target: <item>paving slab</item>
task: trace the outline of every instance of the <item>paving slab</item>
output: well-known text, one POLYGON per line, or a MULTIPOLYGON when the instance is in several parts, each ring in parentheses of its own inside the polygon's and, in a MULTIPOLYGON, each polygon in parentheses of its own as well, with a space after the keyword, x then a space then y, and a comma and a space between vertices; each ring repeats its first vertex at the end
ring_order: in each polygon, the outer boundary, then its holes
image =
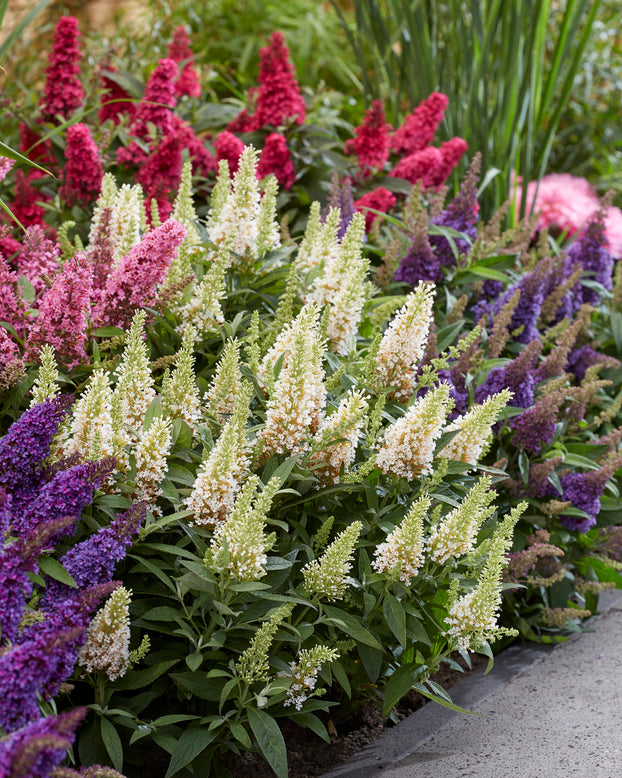
POLYGON ((620 778, 622 774, 622 594, 615 591, 604 598, 605 611, 588 622, 589 631, 553 648, 536 645, 510 647, 497 658, 494 669, 485 677, 482 669, 474 672, 450 690, 453 702, 480 715, 456 714, 431 702, 385 733, 353 759, 326 774, 325 778, 477 778, 569 778, 620 778))

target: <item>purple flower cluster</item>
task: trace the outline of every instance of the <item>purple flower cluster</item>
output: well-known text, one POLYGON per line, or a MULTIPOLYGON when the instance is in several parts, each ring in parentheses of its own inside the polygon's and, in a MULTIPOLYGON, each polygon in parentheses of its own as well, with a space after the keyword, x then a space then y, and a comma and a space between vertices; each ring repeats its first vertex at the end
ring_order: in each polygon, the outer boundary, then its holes
POLYGON ((605 486, 611 475, 610 468, 603 467, 598 470, 593 470, 586 472, 570 472, 560 477, 563 492, 562 499, 571 502, 573 506, 585 512, 587 517, 582 517, 566 515, 561 516, 561 523, 565 528, 582 532, 586 532, 596 524, 596 518, 600 510, 600 499, 604 492, 605 486))
POLYGON ((537 326, 544 300, 548 293, 548 287, 551 264, 551 260, 543 260, 535 269, 524 275, 521 280, 507 289, 505 293, 498 298, 492 306, 492 316, 498 314, 507 301, 520 289, 520 297, 508 329, 512 332, 522 327, 521 331, 516 337, 517 342, 527 344, 541 337, 537 326))
POLYGON ((557 416, 561 400, 556 395, 542 397, 536 404, 529 407, 518 417, 511 420, 510 425, 513 430, 512 442, 515 446, 523 448, 529 453, 537 454, 541 451, 542 447, 550 444, 556 432, 557 416))
MULTIPOLYGON (((572 244, 567 253, 567 260, 573 264, 579 262, 583 267, 588 279, 597 282, 607 290, 612 290, 612 274, 614 263, 614 258, 608 250, 603 221, 605 212, 599 211, 591 220, 578 239, 572 244)), ((600 303, 601 297, 598 291, 583 285, 581 289, 581 302, 596 305, 600 303)))
POLYGON ((340 182, 336 173, 333 177, 326 208, 325 217, 329 208, 338 208, 340 212, 341 216, 340 224, 337 236, 341 242, 356 211, 352 193, 352 184, 350 178, 346 177, 340 182))
POLYGON ((401 259, 394 276, 394 280, 407 283, 414 286, 420 281, 441 281, 443 277, 440 260, 433 250, 426 231, 417 228, 411 244, 406 253, 401 259))
POLYGON ((77 708, 69 712, 37 720, 10 734, 7 738, 0 740, 0 778, 48 778, 51 772, 64 758, 67 750, 73 742, 75 730, 86 714, 86 708, 77 708))
POLYGON ((514 394, 509 403, 512 407, 527 408, 532 406, 534 398, 534 391, 538 382, 535 373, 535 364, 542 345, 539 340, 534 340, 524 349, 517 358, 505 366, 491 370, 483 383, 475 390, 474 397, 477 402, 481 403, 488 397, 498 393, 507 388, 514 394))

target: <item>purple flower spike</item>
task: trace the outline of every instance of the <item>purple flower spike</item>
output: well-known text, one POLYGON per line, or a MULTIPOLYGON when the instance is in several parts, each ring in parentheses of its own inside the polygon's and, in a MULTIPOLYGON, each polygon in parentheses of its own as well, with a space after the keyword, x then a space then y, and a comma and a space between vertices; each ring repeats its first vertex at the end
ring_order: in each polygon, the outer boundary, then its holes
POLYGON ((76 708, 69 712, 36 720, 0 741, 0 777, 5 778, 48 778, 51 772, 65 758, 66 752, 73 742, 76 729, 86 714, 86 708, 76 708))

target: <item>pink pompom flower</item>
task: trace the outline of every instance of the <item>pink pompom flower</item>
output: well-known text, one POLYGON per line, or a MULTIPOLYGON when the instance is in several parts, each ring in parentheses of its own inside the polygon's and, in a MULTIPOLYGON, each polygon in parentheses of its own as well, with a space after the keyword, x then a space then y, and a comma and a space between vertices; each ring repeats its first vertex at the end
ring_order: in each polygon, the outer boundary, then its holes
POLYGON ((391 177, 398 177, 406 180, 413 184, 421 181, 424 188, 432 187, 436 178, 436 174, 443 164, 443 157, 441 151, 435 147, 429 146, 423 149, 415 151, 402 158, 390 173, 391 177))
POLYGON ((285 136, 279 133, 274 132, 269 134, 265 140, 265 144, 260 156, 257 169, 257 176, 260 180, 270 174, 274 174, 280 186, 286 189, 290 188, 294 182, 296 176, 294 166, 289 153, 285 136))
POLYGON ((254 130, 268 125, 278 127, 293 119, 299 124, 305 123, 306 107, 294 74, 294 68, 289 59, 289 49, 285 43, 283 34, 275 31, 270 37, 268 46, 260 48, 260 70, 258 80, 260 85, 257 94, 257 105, 253 120, 254 130))
POLYGON ((374 100, 371 106, 365 113, 364 119, 360 126, 355 129, 355 138, 347 141, 345 145, 345 154, 357 154, 359 168, 363 177, 370 175, 374 171, 381 170, 388 160, 391 139, 390 134, 391 127, 386 121, 382 100, 374 100))

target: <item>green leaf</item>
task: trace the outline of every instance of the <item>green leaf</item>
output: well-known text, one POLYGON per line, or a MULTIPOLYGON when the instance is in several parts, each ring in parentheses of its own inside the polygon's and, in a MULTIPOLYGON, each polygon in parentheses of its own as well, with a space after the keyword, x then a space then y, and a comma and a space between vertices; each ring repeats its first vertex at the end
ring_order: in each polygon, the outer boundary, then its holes
POLYGON ((331 739, 325 726, 319 718, 310 712, 303 711, 296 714, 290 714, 289 718, 295 723, 308 728, 325 741, 325 742, 330 743, 331 739))
POLYGON ((201 652, 196 652, 187 656, 186 657, 186 663, 190 670, 194 672, 200 667, 203 661, 203 656, 201 652))
POLYGON ((334 676, 345 692, 349 699, 352 696, 351 686, 347 674, 339 661, 334 661, 331 665, 331 670, 334 676))
POLYGON ((610 318, 613 336, 618 354, 622 354, 622 313, 618 312, 610 312, 610 318))
POLYGON ((22 298, 29 303, 33 304, 36 294, 35 289, 30 281, 27 277, 23 275, 19 275, 18 280, 18 286, 19 286, 22 298))
POLYGON ((177 596, 177 589, 171 580, 155 563, 150 560, 130 554, 127 556, 134 559, 148 571, 154 574, 158 578, 177 596))
POLYGON ((156 726, 162 727, 178 723, 184 721, 195 720, 201 717, 196 715, 186 714, 170 714, 159 717, 152 722, 156 726))
POLYGON ((177 746, 173 754, 166 773, 165 778, 170 778, 191 762, 195 758, 215 739, 218 734, 216 730, 209 730, 205 728, 189 728, 183 732, 177 743, 177 746))
POLYGON ((388 716, 392 708, 406 694, 410 691, 417 678, 426 667, 413 664, 408 664, 399 668, 391 675, 385 688, 382 712, 384 717, 388 716))
POLYGON ((392 632, 403 647, 406 647, 406 623, 404 611, 398 600, 394 595, 387 593, 383 604, 383 612, 388 625, 392 632))
POLYGON ((424 696, 440 705, 456 712, 472 715, 482 716, 486 714, 477 713, 461 707, 441 697, 430 692, 421 684, 416 684, 412 687, 424 696))
POLYGON ((232 720, 228 722, 232 734, 236 740, 242 744, 245 750, 250 751, 252 748, 252 743, 249 735, 244 727, 238 722, 232 720))
POLYGON ((220 688, 215 681, 209 679, 205 673, 201 672, 170 673, 171 679, 181 690, 201 699, 212 701, 218 700, 220 692, 220 688))
POLYGON ((39 557, 38 562, 39 570, 44 574, 64 584, 73 588, 77 588, 77 585, 74 579, 57 560, 52 557, 44 557, 39 557))
POLYGON ((96 329, 91 332, 91 335, 95 337, 101 337, 108 338, 124 336, 126 335, 126 331, 121 328, 114 326, 108 326, 96 329))
POLYGON ((180 660, 167 660, 146 669, 137 671, 133 670, 129 670, 123 677, 115 680, 115 689, 120 691, 125 690, 135 690, 151 684, 180 660))
POLYGON ((352 615, 342 610, 325 604, 324 611, 327 617, 325 621, 340 627, 347 635, 356 641, 382 651, 383 647, 377 639, 352 615))
POLYGON ((250 726, 262 753, 276 774, 278 778, 288 778, 287 754, 284 739, 276 722, 268 713, 249 706, 247 713, 250 726))
POLYGON ((101 717, 101 732, 102 740, 109 755, 115 769, 120 773, 123 768, 123 747, 119 736, 113 723, 105 717, 101 717))
POLYGON ((359 644, 357 647, 362 662, 369 679, 373 684, 377 681, 380 675, 382 669, 383 657, 383 651, 370 647, 364 644, 359 644))

